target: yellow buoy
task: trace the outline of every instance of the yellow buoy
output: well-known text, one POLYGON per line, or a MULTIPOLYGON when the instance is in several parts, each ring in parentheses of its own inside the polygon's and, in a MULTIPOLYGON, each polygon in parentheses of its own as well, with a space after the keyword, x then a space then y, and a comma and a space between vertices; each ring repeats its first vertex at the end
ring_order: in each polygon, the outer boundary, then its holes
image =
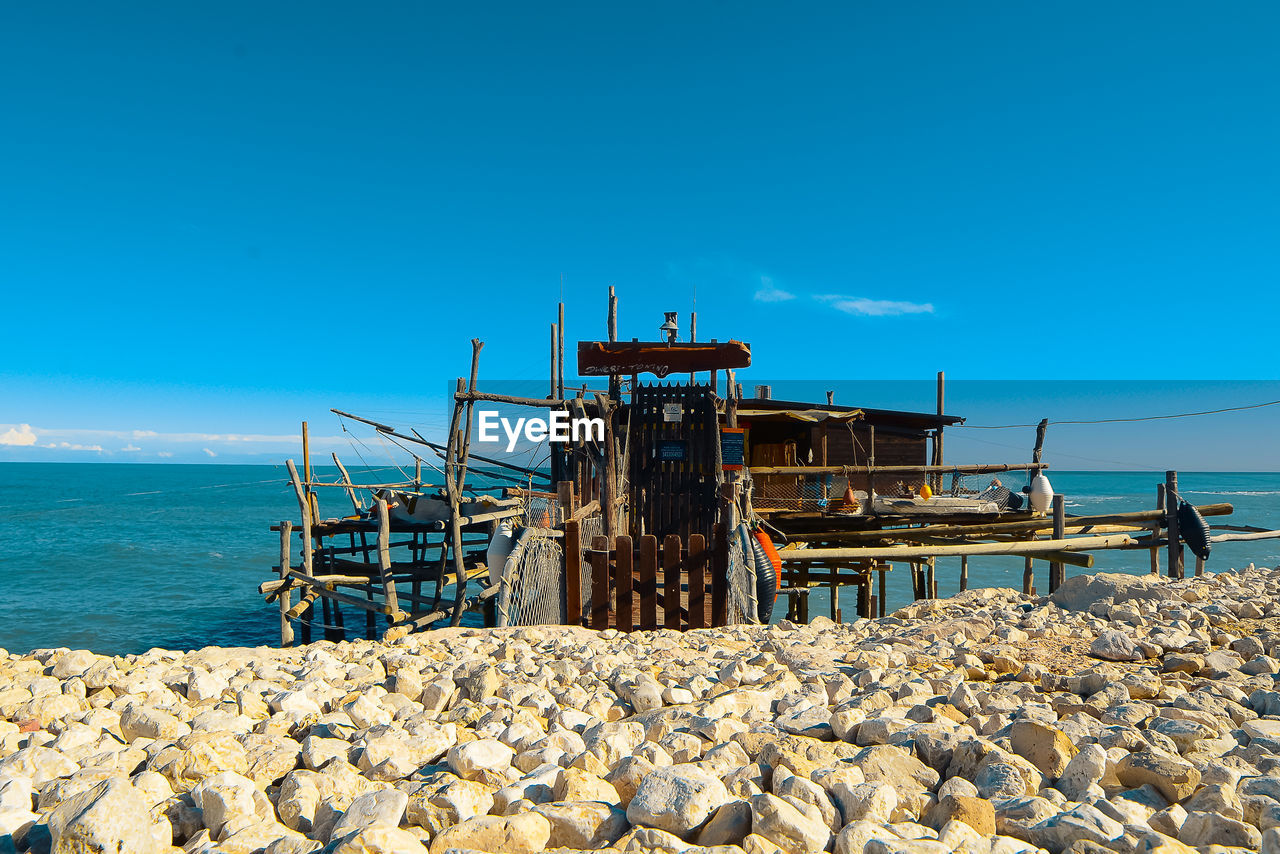
POLYGON ((930 499, 933 494, 928 484, 923 484, 920 489, 919 492, 920 497, 926 500, 930 499))

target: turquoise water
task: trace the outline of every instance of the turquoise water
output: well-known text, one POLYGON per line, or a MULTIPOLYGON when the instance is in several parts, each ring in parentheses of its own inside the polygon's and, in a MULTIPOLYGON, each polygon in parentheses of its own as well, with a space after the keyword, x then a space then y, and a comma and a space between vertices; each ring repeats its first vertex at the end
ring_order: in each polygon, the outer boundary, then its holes
MULTIPOLYGON (((283 466, 0 463, 0 646, 16 653, 51 646, 81 647, 118 655, 158 646, 185 649, 208 645, 257 645, 278 643, 278 613, 255 592, 278 559, 279 539, 268 526, 299 513, 283 466)), ((1280 529, 1280 473, 1186 473, 1179 474, 1184 495, 1195 503, 1230 502, 1237 508, 1230 522, 1280 529)), ((1106 513, 1152 507, 1161 472, 1060 472, 1050 474, 1056 490, 1066 495, 1068 513, 1106 513)), ((1252 563, 1280 565, 1280 540, 1218 545, 1208 565, 1211 571, 1252 563)), ((975 558, 970 561, 970 586, 1021 586, 1021 558, 975 558)), ((1149 566, 1147 552, 1098 552, 1095 569, 1143 573, 1149 566)), ((939 594, 954 592, 958 583, 958 558, 938 561, 939 594)), ((907 603, 911 591, 906 571, 890 577, 890 608, 907 603)), ((321 509, 325 516, 346 512, 345 500, 337 490, 321 509)), ((399 471, 352 472, 355 478, 399 479, 399 471)), ((1037 583, 1043 590, 1047 564, 1037 562, 1037 583)), ((815 601, 811 613, 825 613, 825 606, 815 601)))

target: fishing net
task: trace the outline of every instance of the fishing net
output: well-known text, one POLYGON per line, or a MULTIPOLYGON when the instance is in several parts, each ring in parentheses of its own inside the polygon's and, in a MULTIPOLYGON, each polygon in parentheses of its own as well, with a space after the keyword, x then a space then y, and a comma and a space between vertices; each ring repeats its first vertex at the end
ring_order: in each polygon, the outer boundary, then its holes
POLYGON ((564 520, 564 514, 557 497, 534 493, 526 494, 523 505, 523 527, 551 528, 562 527, 564 520))
POLYGON ((590 559, 588 552, 595 537, 604 535, 604 520, 601 514, 597 513, 585 517, 580 520, 580 553, 579 557, 580 575, 580 586, 582 602, 582 610, 581 619, 588 621, 590 617, 592 598, 592 575, 590 559))
POLYGON ((748 562, 751 557, 745 553, 739 536, 730 536, 728 547, 728 606, 727 620, 730 625, 759 623, 758 617, 756 593, 756 578, 753 564, 748 562))
POLYGON ((554 538, 534 534, 533 529, 524 529, 511 553, 514 560, 509 559, 502 576, 498 598, 498 620, 500 626, 556 625, 564 623, 564 603, 562 595, 561 577, 563 565, 563 549, 554 538))

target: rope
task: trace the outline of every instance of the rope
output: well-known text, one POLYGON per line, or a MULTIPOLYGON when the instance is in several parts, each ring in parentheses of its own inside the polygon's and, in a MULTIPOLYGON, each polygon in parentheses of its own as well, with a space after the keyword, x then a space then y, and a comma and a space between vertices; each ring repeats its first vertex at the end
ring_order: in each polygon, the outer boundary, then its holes
MULTIPOLYGON (((1184 413, 1140 417, 1082 420, 1067 420, 1049 421, 1049 424, 1068 425, 1083 425, 1117 423, 1130 423, 1183 418, 1257 409, 1271 406, 1280 405, 1280 399, 1250 405, 1184 413)), ((1038 423, 995 425, 983 425, 957 424, 952 427, 964 427, 972 429, 1006 429, 1039 427, 1038 423)))

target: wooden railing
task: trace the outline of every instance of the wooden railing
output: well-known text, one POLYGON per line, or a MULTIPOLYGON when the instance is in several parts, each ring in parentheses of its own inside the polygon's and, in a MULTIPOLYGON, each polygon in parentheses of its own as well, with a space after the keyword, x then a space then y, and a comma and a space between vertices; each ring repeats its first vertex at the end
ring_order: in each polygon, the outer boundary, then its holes
POLYGON ((659 548, 658 538, 652 535, 641 536, 636 543, 630 536, 619 536, 610 543, 609 537, 597 536, 585 551, 590 569, 589 601, 584 599, 582 553, 579 524, 571 519, 565 526, 564 551, 566 557, 565 598, 569 624, 581 624, 585 606, 589 606, 587 624, 594 629, 616 628, 621 631, 650 630, 662 627, 679 630, 725 625, 728 621, 728 546, 722 526, 716 525, 710 544, 702 534, 691 535, 686 546, 678 535, 665 536, 659 548))

